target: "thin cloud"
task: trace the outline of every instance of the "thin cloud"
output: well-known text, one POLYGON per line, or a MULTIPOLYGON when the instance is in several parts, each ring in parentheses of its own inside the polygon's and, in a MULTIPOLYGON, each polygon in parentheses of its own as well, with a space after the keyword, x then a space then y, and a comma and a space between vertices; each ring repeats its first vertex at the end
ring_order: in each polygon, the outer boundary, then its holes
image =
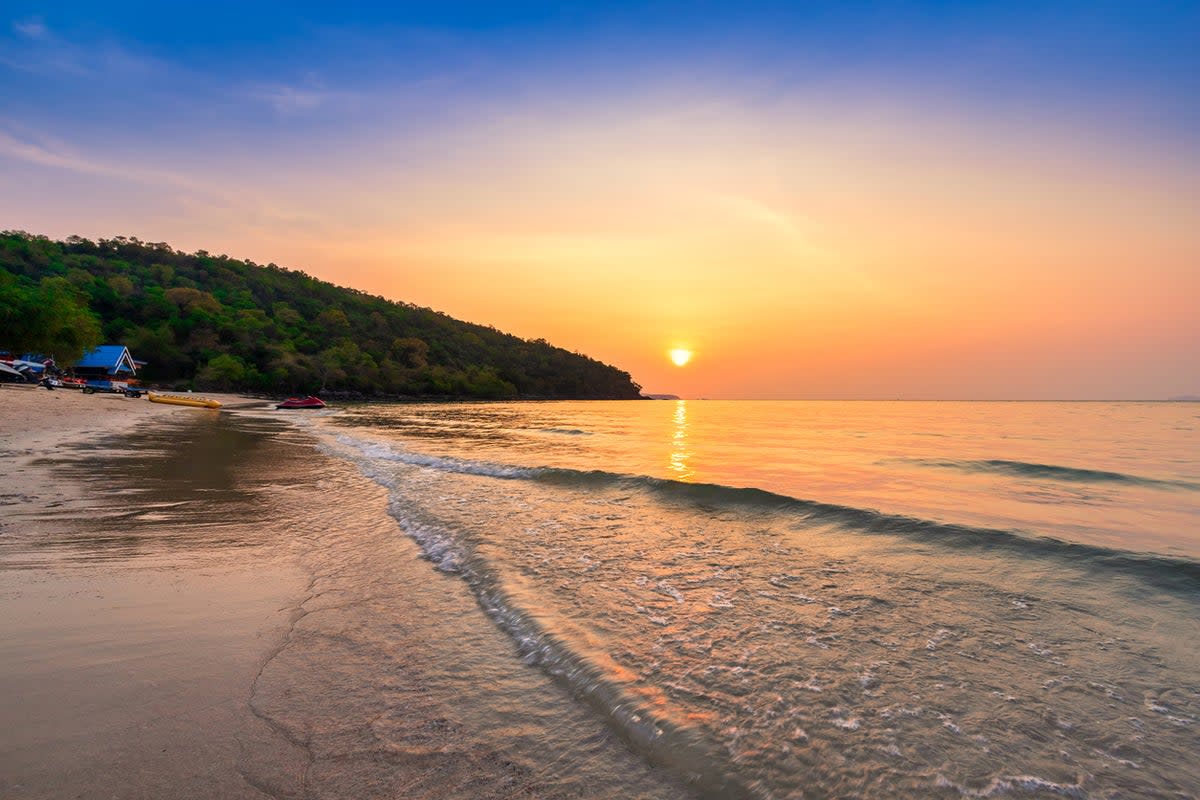
POLYGON ((258 95, 276 111, 282 114, 295 114, 314 110, 324 105, 332 98, 332 94, 324 91, 287 86, 279 86, 264 90, 258 95))
POLYGON ((4 130, 0 130, 0 155, 29 163, 89 174, 113 176, 119 174, 119 170, 94 163, 68 153, 57 151, 40 143, 21 139, 4 130))
POLYGON ((285 116, 306 114, 337 104, 344 104, 354 99, 355 95, 351 92, 327 88, 318 76, 311 75, 297 83, 284 83, 262 82, 245 84, 238 94, 243 98, 267 107, 276 113, 285 116))
POLYGON ((129 48, 114 40, 76 42, 51 29, 39 18, 31 18, 11 23, 12 36, 0 36, 0 64, 28 73, 69 75, 75 77, 140 76, 155 76, 163 74, 170 66, 161 60, 129 48))
POLYGON ((257 231, 284 230, 293 235, 304 232, 317 236, 349 236, 352 230, 320 216, 279 206, 243 187, 225 184, 213 185, 176 172, 135 166, 125 163, 104 161, 81 153, 64 143, 38 134, 9 121, 0 119, 0 159, 7 158, 31 164, 172 191, 175 202, 195 210, 197 216, 225 220, 228 225, 257 231))
POLYGON ((63 169, 84 174, 116 178, 126 181, 148 185, 172 187, 212 196, 222 196, 222 192, 182 175, 168 171, 143 168, 97 160, 73 151, 61 144, 52 144, 44 138, 27 135, 23 137, 14 136, 10 130, 0 129, 0 155, 33 164, 63 169))
POLYGON ((13 30, 18 34, 29 39, 39 40, 47 38, 49 34, 49 30, 43 21, 39 18, 31 18, 26 20, 14 22, 12 25, 13 30))

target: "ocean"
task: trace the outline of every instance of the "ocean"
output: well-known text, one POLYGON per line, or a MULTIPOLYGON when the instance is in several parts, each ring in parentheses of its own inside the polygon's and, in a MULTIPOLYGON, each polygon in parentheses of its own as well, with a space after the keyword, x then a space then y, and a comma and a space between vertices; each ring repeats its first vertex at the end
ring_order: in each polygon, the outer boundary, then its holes
MULTIPOLYGON (((285 731, 359 730, 375 750, 412 760, 453 751, 506 766, 515 777, 501 788, 456 782, 443 796, 826 798, 959 797, 1180 798, 1200 791, 1200 403, 1110 403, 647 401, 359 405, 301 420, 320 448, 384 499, 366 506, 355 481, 331 479, 301 500, 326 530, 309 564, 331 597, 388 597, 370 606, 330 602, 308 619, 309 646, 259 678, 257 712, 285 731), (370 568, 346 566, 353 549, 371 551, 370 568), (295 694, 338 700, 298 710, 295 694), (305 664, 325 683, 296 685, 305 664), (406 537, 406 548, 382 544, 380 536, 406 537)), ((330 735, 325 753, 353 754, 364 745, 330 735)))

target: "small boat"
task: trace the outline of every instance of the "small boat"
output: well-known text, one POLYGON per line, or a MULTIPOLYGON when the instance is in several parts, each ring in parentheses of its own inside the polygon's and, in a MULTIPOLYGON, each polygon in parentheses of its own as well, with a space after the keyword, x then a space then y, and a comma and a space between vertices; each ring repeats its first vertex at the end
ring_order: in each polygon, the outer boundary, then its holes
POLYGON ((314 396, 308 396, 303 398, 293 397, 286 400, 276 405, 276 409, 318 409, 325 408, 326 404, 320 399, 314 396))
POLYGON ((196 396, 164 394, 149 392, 148 397, 151 402, 203 408, 220 408, 222 405, 220 401, 213 399, 196 396))
POLYGON ((4 381, 23 382, 27 382, 27 378, 25 374, 12 367, 4 363, 0 363, 0 375, 4 381))

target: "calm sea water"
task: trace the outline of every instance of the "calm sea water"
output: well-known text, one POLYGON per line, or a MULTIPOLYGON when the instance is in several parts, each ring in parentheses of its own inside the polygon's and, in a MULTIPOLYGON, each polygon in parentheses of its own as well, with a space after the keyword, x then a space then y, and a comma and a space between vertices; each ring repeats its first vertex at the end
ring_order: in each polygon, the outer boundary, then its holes
MULTIPOLYGON (((1196 797, 1200 788, 1200 459, 1200 404, 713 402, 675 402, 367 405, 305 420, 326 451, 344 459, 388 492, 390 513, 428 560, 429 592, 447 578, 475 599, 473 615, 510 638, 511 650, 499 659, 451 664, 459 679, 481 686, 534 671, 553 680, 502 695, 506 718, 542 720, 523 751, 591 777, 569 796, 658 796, 641 775, 599 762, 565 766, 555 723, 563 696, 582 716, 570 723, 569 737, 584 742, 588 725, 617 736, 631 753, 702 797, 1196 797)), ((328 493, 331 508, 353 502, 328 493)))

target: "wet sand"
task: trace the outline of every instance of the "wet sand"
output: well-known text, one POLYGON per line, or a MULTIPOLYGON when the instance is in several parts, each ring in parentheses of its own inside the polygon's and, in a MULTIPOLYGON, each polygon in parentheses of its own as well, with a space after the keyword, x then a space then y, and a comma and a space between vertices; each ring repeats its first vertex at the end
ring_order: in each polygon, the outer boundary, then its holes
POLYGON ((238 472, 278 460, 282 446, 270 437, 233 434, 217 414, 107 395, 8 387, 0 389, 0 671, 0 796, 11 798, 121 797, 258 798, 266 796, 243 775, 246 747, 276 749, 275 765, 298 783, 305 767, 303 755, 277 743, 273 731, 251 712, 248 701, 257 672, 283 640, 307 581, 289 542, 246 523, 256 514, 280 512, 262 486, 242 486, 238 472))
POLYGON ((389 493, 344 460, 317 451, 314 437, 283 414, 188 409, 120 398, 26 389, 0 389, 0 473, 0 687, 0 798, 226 798, 602 798, 616 796, 660 800, 692 796, 677 779, 650 767, 547 674, 522 660, 514 643, 484 614, 464 581, 436 570, 388 513, 389 493))

